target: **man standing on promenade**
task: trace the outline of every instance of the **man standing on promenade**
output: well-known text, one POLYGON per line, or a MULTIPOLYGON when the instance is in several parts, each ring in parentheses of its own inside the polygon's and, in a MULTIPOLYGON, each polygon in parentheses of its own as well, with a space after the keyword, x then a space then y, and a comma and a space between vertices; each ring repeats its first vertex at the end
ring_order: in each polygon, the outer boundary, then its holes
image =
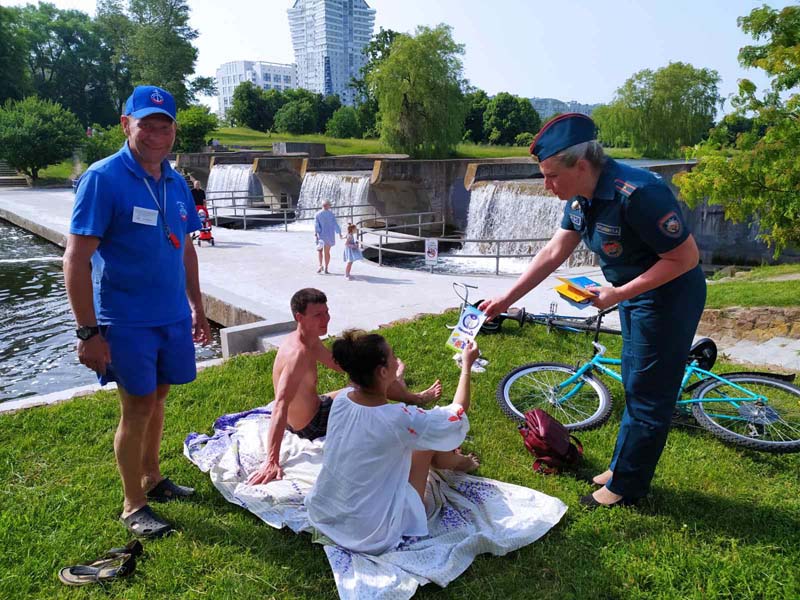
POLYGON ((331 210, 331 202, 325 199, 322 204, 322 210, 318 211, 315 217, 315 239, 316 237, 319 264, 318 273, 323 273, 328 274, 331 247, 335 245, 335 237, 338 233, 341 237, 341 230, 335 216, 331 210), (324 255, 324 268, 323 265, 323 253, 324 255))
MULTIPOLYGON (((304 288, 295 293, 289 303, 298 327, 281 344, 273 366, 273 383, 275 396, 267 443, 267 461, 248 478, 249 485, 265 484, 275 479, 282 479, 283 472, 279 462, 281 445, 286 429, 305 439, 313 440, 326 435, 329 412, 337 391, 319 395, 317 391, 317 364, 320 363, 339 372, 344 371, 334 360, 331 350, 322 344, 320 337, 326 334, 330 318, 326 296, 322 291, 312 288, 304 288)), ((397 379, 388 390, 387 395, 391 400, 420 405, 437 400, 441 395, 441 384, 438 380, 423 392, 413 393, 406 387, 402 376, 404 367, 401 362, 397 379)))
POLYGON ((185 384, 195 379, 196 371, 193 340, 206 343, 211 335, 201 300, 197 258, 189 234, 201 228, 186 181, 172 169, 166 158, 174 144, 176 132, 176 106, 169 92, 154 86, 139 86, 131 93, 120 121, 128 141, 118 152, 91 165, 79 180, 64 260, 65 285, 77 324, 79 362, 97 372, 100 384, 117 381, 122 413, 113 444, 125 495, 120 519, 135 536, 158 537, 170 531, 173 527, 153 512, 147 501, 161 502, 190 496, 195 490, 175 484, 160 473, 159 455, 164 419, 164 404, 171 384, 185 384))

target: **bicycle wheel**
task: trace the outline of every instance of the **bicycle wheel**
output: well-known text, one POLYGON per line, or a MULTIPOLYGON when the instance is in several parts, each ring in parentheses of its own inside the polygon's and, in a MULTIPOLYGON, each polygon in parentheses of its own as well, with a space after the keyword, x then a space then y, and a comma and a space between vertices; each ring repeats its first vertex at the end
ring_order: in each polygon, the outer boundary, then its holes
POLYGON ((516 368, 507 374, 500 383, 497 390, 496 398, 503 412, 512 419, 523 422, 525 412, 537 408, 541 408, 560 421, 568 430, 575 431, 595 428, 600 426, 608 420, 612 407, 611 396, 606 386, 591 374, 585 374, 577 381, 560 389, 560 384, 576 374, 576 370, 568 365, 556 363, 533 363, 516 368))
POLYGON ((712 379, 697 389, 693 398, 692 411, 697 422, 717 437, 730 443, 757 450, 776 453, 800 452, 800 388, 780 380, 760 374, 723 374, 724 380, 712 379), (734 401, 733 398, 743 398, 746 394, 732 386, 731 382, 753 393, 765 397, 767 401, 734 401))

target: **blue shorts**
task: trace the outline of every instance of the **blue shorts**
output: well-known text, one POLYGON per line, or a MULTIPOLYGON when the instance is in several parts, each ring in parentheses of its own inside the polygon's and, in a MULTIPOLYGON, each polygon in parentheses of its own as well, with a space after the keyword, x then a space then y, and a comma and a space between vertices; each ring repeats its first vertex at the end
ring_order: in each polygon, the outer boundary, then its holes
POLYGON ((156 327, 131 327, 119 325, 108 325, 100 327, 101 334, 109 345, 112 362, 107 366, 106 375, 97 375, 101 385, 114 381, 128 393, 137 396, 147 395, 155 391, 157 385, 166 384, 184 384, 193 381, 196 375, 195 351, 192 336, 192 324, 191 317, 175 323, 156 327))

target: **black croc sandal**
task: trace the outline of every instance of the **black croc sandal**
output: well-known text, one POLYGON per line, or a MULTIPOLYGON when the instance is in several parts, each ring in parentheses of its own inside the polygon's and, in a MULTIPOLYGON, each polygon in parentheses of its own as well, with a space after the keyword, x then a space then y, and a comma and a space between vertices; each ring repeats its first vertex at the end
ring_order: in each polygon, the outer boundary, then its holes
POLYGON ((149 506, 147 504, 135 512, 124 518, 120 517, 120 520, 130 532, 139 537, 150 538, 158 538, 172 531, 173 528, 171 524, 163 520, 155 514, 149 506))
POLYGON ((168 478, 164 478, 153 488, 146 493, 147 499, 157 502, 167 502, 173 500, 185 499, 193 495, 195 491, 194 488, 178 485, 173 482, 168 478))
POLYGON ((128 576, 134 572, 136 565, 136 558, 129 553, 113 558, 97 561, 89 565, 80 565, 62 568, 58 574, 59 580, 67 586, 80 586, 95 583, 101 583, 118 578, 128 576))

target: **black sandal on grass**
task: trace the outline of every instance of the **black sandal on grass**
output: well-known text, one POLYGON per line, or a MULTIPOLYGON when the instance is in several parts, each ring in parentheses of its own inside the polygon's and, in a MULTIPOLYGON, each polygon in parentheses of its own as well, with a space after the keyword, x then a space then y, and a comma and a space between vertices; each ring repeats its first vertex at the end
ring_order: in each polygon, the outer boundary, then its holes
POLYGON ((157 502, 167 502, 173 500, 184 499, 193 495, 195 491, 194 488, 178 485, 173 482, 168 478, 164 478, 159 483, 146 493, 147 499, 157 502))
POLYGON ((150 538, 159 538, 173 530, 173 526, 156 515, 148 505, 146 505, 128 516, 124 518, 120 517, 120 520, 130 532, 139 537, 150 538))
POLYGON ((123 547, 112 548, 105 553, 99 560, 103 560, 128 555, 136 557, 140 556, 143 552, 143 547, 140 541, 135 538, 123 547))
POLYGON ((60 570, 58 574, 59 580, 67 586, 80 586, 95 583, 101 583, 118 578, 128 576, 134 572, 136 565, 135 555, 129 554, 122 554, 117 557, 99 560, 87 565, 81 565, 66 567, 60 570))

